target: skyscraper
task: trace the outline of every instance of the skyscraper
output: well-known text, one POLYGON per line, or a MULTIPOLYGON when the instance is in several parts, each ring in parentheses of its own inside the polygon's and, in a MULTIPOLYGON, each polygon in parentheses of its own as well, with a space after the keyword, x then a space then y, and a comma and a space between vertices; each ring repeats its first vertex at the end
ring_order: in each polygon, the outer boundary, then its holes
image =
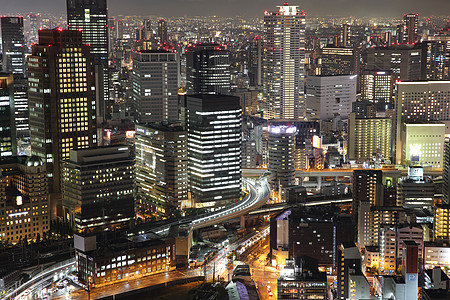
POLYGON ((363 70, 361 76, 361 100, 366 100, 376 104, 378 108, 386 108, 386 104, 388 108, 393 108, 393 101, 394 79, 392 71, 370 70, 363 70))
POLYGON ((132 52, 133 66, 133 98, 136 110, 135 117, 135 121, 141 124, 149 122, 158 122, 170 120, 175 121, 179 119, 178 108, 178 92, 179 70, 179 62, 177 54, 162 50, 153 50, 149 51, 132 52))
POLYGON ((24 32, 23 17, 0 17, 1 29, 2 42, 3 58, 3 72, 11 73, 16 74, 25 74, 24 51, 25 47, 24 42, 24 32))
POLYGON ((283 119, 303 119, 306 114, 304 95, 305 47, 305 13, 300 10, 298 6, 289 6, 286 2, 283 6, 279 6, 277 11, 265 11, 264 20, 264 43, 263 76, 263 85, 265 102, 264 113, 264 119, 270 119, 276 118, 283 119))
POLYGON ((114 101, 109 99, 108 52, 108 27, 107 0, 67 0, 68 30, 82 30, 82 43, 90 45, 90 51, 93 57, 93 61, 95 65, 96 81, 96 95, 98 102, 97 114, 101 118, 110 118, 114 101))
POLYGON ((450 36, 444 35, 437 35, 435 36, 428 36, 427 41, 422 41, 422 59, 425 69, 425 80, 450 80, 450 36))
POLYGON ((229 94, 231 82, 230 67, 230 53, 224 46, 217 44, 197 44, 187 49, 186 56, 186 70, 187 92, 189 94, 229 94))
MULTIPOLYGON (((60 194, 60 163, 69 158, 69 150, 92 147, 97 144, 97 137, 94 68, 89 46, 83 44, 80 31, 58 29, 39 31, 39 44, 32 45, 32 55, 28 58, 29 74, 29 98, 31 142, 32 154, 42 158, 46 163, 49 177, 50 193, 60 194)), ((51 210, 56 213, 56 205, 51 210)))
POLYGON ((353 75, 358 74, 360 66, 360 57, 361 55, 359 49, 345 48, 330 47, 326 47, 322 49, 322 56, 321 75, 325 76, 336 75, 353 75))
POLYGON ((168 124, 155 123, 144 125, 136 125, 136 138, 135 142, 136 150, 136 185, 137 207, 138 213, 145 217, 155 214, 159 217, 164 216, 169 216, 183 205, 188 198, 187 189, 187 133, 181 126, 174 124, 168 124))
POLYGON ((23 17, 0 17, 2 42, 3 56, 3 72, 14 74, 14 101, 15 127, 17 131, 16 137, 22 139, 29 136, 28 111, 28 86, 26 78, 24 55, 25 51, 24 32, 24 28, 23 17))
POLYGON ((14 101, 13 86, 13 74, 0 74, 0 157, 17 155, 16 131, 14 111, 15 111, 14 101))
POLYGON ((94 147, 87 149, 70 150, 69 158, 63 162, 61 167, 62 179, 62 187, 64 218, 73 223, 78 231, 120 227, 126 225, 135 216, 133 192, 134 188, 134 161, 127 146, 111 146, 109 147, 94 147))
POLYGON ((164 43, 168 43, 167 23, 168 22, 164 19, 160 19, 158 22, 158 35, 160 39, 160 43, 162 44, 164 43))
POLYGON ((188 177, 190 198, 197 207, 207 207, 222 206, 229 202, 239 199, 241 184, 241 146, 242 124, 242 113, 238 97, 221 95, 188 95, 185 100, 188 140, 188 177))
POLYGON ((418 37, 418 14, 405 14, 403 20, 403 43, 408 44, 413 44, 417 41, 418 37))

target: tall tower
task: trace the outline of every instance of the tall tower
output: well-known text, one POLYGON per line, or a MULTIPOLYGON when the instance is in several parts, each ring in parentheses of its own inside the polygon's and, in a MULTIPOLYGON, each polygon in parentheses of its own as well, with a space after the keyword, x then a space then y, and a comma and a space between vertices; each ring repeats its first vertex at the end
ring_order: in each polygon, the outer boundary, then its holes
POLYGON ((8 73, 21 74, 25 73, 24 54, 24 32, 23 17, 0 17, 1 29, 2 42, 3 56, 3 71, 8 73))
POLYGON ((0 157, 11 156, 17 155, 16 133, 16 129, 14 119, 14 110, 13 79, 13 75, 9 74, 4 74, 0 73, 0 157))
POLYGON ((168 41, 167 25, 167 21, 164 19, 160 19, 158 22, 158 35, 160 39, 160 42, 161 44, 169 42, 168 41))
POLYGON ((29 137, 28 110, 28 86, 25 74, 26 68, 25 70, 24 51, 25 47, 24 36, 24 28, 23 17, 0 17, 2 42, 3 56, 3 72, 14 74, 14 103, 15 127, 17 131, 17 138, 22 138, 29 137))
POLYGON ((241 145, 242 123, 242 111, 238 97, 223 95, 200 95, 186 96, 186 118, 188 137, 187 145, 188 149, 188 178, 190 197, 197 207, 207 207, 222 206, 228 203, 239 199, 241 183, 241 145))
POLYGON ((286 3, 282 6, 278 6, 278 10, 270 12, 265 10, 264 21, 264 49, 263 72, 263 84, 265 101, 264 114, 265 119, 279 118, 284 119, 304 119, 306 112, 304 97, 305 41, 305 13, 296 6, 291 6, 286 3))
MULTIPOLYGON (((28 57, 29 87, 30 127, 32 154, 41 158, 46 162, 49 175, 49 185, 50 193, 56 195, 60 193, 60 163, 69 158, 69 150, 87 148, 95 146, 97 142, 94 68, 89 47, 82 42, 82 32, 57 28, 52 30, 39 30, 39 44, 32 45, 32 55, 28 57)), ((56 209, 56 201, 52 209, 54 213, 56 209)))
POLYGON ((135 117, 136 123, 158 122, 170 120, 175 121, 179 119, 178 112, 178 86, 179 62, 177 54, 162 50, 154 50, 150 51, 141 51, 132 53, 133 65, 133 99, 135 102, 136 110, 135 117))
POLYGON ((112 108, 114 101, 110 100, 109 93, 108 58, 108 41, 109 43, 107 21, 108 23, 107 4, 106 0, 67 0, 68 30, 81 30, 83 44, 87 44, 91 46, 90 51, 92 55, 95 66, 96 80, 96 86, 98 105, 97 113, 100 118, 107 119, 111 118, 112 108))
POLYGON ((218 44, 198 44, 188 48, 186 55, 186 70, 187 92, 190 94, 229 94, 231 82, 230 67, 230 53, 225 47, 218 44))
POLYGON ((413 44, 417 41, 418 35, 418 14, 405 14, 403 20, 403 43, 408 44, 413 44))

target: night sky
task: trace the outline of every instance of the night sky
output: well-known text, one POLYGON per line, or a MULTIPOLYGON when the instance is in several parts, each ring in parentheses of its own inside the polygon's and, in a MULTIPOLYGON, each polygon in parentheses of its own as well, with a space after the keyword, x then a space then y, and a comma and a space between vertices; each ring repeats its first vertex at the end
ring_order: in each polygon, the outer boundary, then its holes
MULTIPOLYGON (((272 10, 284 1, 262 0, 108 0, 109 11, 111 16, 122 14, 129 15, 133 14, 146 15, 165 16, 202 15, 238 16, 247 15, 253 17, 262 15, 265 9, 272 10)), ((450 15, 450 0, 304 0, 300 1, 296 0, 288 3, 298 5, 310 16, 332 15, 343 16, 384 16, 391 17, 400 16, 404 13, 416 12, 422 15, 450 15)), ((0 0, 0 13, 4 14, 17 12, 21 13, 32 12, 65 13, 65 0, 0 0)))

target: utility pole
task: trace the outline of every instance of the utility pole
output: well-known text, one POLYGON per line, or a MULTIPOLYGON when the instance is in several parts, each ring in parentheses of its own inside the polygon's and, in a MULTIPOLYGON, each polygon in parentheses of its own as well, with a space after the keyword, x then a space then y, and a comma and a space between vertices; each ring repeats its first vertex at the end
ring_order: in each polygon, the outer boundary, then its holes
POLYGON ((215 263, 214 261, 213 268, 213 283, 215 283, 215 263))

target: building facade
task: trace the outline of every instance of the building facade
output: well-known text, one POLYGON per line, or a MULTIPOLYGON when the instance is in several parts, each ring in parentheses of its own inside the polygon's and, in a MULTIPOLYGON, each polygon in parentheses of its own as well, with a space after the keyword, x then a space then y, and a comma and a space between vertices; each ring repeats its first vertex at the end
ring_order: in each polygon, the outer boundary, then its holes
POLYGON ((84 149, 80 150, 70 150, 70 157, 62 163, 62 202, 64 213, 64 218, 75 226, 76 230, 80 232, 88 232, 116 228, 126 225, 135 217, 134 206, 134 159, 130 157, 130 150, 125 146, 111 146, 105 147, 84 149))
POLYGON ((96 86, 96 96, 98 101, 97 106, 97 113, 100 118, 110 118, 112 113, 112 108, 114 101, 110 99, 109 94, 108 48, 109 39, 108 30, 108 15, 107 0, 93 0, 89 1, 81 0, 66 0, 67 8, 68 30, 82 30, 82 42, 86 45, 90 45, 90 51, 92 55, 95 66, 96 86))
POLYGON ((187 194, 187 133, 181 126, 173 124, 169 125, 158 124, 154 124, 140 125, 136 125, 136 135, 135 139, 136 155, 136 179, 137 209, 139 214, 145 215, 155 213, 159 216, 168 216, 176 210, 186 206, 187 194))
MULTIPOLYGON (((97 144, 96 110, 95 91, 94 68, 91 58, 89 46, 84 45, 81 37, 82 33, 78 31, 56 29, 39 31, 39 44, 32 46, 32 55, 28 57, 29 87, 29 101, 31 144, 32 154, 41 158, 46 162, 50 188, 50 193, 59 194, 61 190, 61 178, 60 165, 62 161, 68 159, 70 149, 79 149, 92 147, 97 144)), ((60 208, 60 200, 52 203, 52 212, 57 213, 57 203, 60 208)))
POLYGON ((14 86, 13 85, 14 79, 12 74, 0 74, 0 157, 10 156, 17 155, 16 125, 15 118, 14 86))
POLYGON ((297 120, 305 118, 304 80, 305 64, 305 13, 300 10, 298 6, 291 6, 286 3, 278 7, 278 11, 265 11, 264 20, 264 42, 263 67, 264 111, 263 115, 265 119, 293 119, 297 120))
POLYGON ((227 203, 239 199, 241 187, 241 160, 242 110, 240 106, 238 97, 221 95, 202 95, 186 96, 185 101, 188 138, 188 169, 189 197, 197 207, 205 207, 222 206, 227 203))
POLYGON ((150 122, 175 121, 179 119, 178 91, 179 77, 179 65, 178 54, 162 50, 151 50, 149 51, 132 52, 133 66, 133 78, 132 82, 133 90, 133 98, 135 105, 135 119, 136 123, 143 124, 150 122))

